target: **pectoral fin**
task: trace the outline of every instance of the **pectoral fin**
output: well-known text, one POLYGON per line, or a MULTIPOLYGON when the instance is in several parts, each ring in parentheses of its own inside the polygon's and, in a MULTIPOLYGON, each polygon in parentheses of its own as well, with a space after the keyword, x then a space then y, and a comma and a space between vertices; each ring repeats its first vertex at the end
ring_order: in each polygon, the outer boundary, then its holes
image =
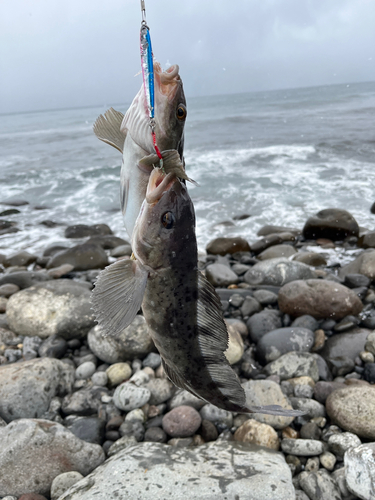
MULTIPOLYGON (((188 177, 185 171, 184 166, 182 162, 179 154, 177 150, 166 150, 161 153, 163 158, 162 165, 162 169, 165 174, 174 173, 178 178, 189 181, 196 185, 198 184, 193 180, 188 177)), ((150 172, 155 167, 161 167, 160 158, 155 154, 151 154, 141 159, 138 164, 140 169, 144 171, 150 172)))
POLYGON ((106 335, 117 335, 125 328, 131 324, 141 306, 148 277, 148 272, 138 261, 122 259, 105 268, 99 275, 92 293, 91 299, 97 322, 103 330, 106 335))
POLYGON ((112 146, 118 150, 123 154, 123 148, 125 139, 125 135, 120 129, 121 125, 124 115, 120 112, 111 108, 105 112, 104 115, 100 115, 95 122, 93 126, 94 133, 99 139, 108 144, 112 146))

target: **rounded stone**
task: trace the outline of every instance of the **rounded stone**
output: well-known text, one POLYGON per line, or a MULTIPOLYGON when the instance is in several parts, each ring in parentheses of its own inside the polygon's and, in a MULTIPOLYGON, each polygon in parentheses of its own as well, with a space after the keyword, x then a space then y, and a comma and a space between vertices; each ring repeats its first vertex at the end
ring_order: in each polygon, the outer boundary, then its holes
POLYGON ((151 395, 149 401, 148 401, 150 405, 158 405, 165 402, 169 400, 173 394, 175 390, 175 386, 167 379, 155 378, 156 379, 151 379, 143 386, 150 391, 151 395))
POLYGON ((76 471, 70 471, 56 476, 52 482, 51 489, 51 500, 56 500, 69 488, 84 477, 82 474, 76 471))
POLYGON ((72 265, 75 271, 83 271, 93 269, 104 268, 108 263, 108 258, 106 252, 99 246, 87 243, 77 245, 66 250, 62 250, 53 255, 47 265, 47 269, 55 268, 64 264, 68 264, 72 265))
POLYGON ((211 422, 208 420, 203 419, 201 425, 200 433, 202 437, 205 442, 216 441, 216 440, 218 436, 218 432, 215 425, 211 422))
POLYGON ((82 238, 90 236, 99 235, 109 235, 113 234, 111 230, 108 225, 104 224, 87 225, 83 224, 75 224, 77 225, 68 226, 65 230, 65 234, 64 232, 66 238, 82 238))
POLYGON ((339 269, 338 274, 340 278, 344 278, 348 274, 358 273, 366 276, 373 281, 375 278, 375 249, 370 249, 365 251, 361 254, 353 261, 339 269))
POLYGON ((100 371, 96 372, 92 375, 91 379, 94 386, 99 386, 104 387, 107 385, 108 381, 108 377, 106 373, 102 371, 98 372, 100 371))
POLYGON ((356 385, 336 390, 329 395, 326 402, 326 406, 327 412, 332 421, 345 430, 363 438, 375 440, 375 428, 374 424, 375 418, 375 387, 368 385, 356 385))
POLYGON ((349 236, 354 236, 358 237, 359 232, 359 228, 358 224, 352 215, 344 209, 329 208, 331 209, 325 209, 310 217, 306 222, 302 233, 305 239, 311 239, 326 238, 332 240, 332 241, 341 240, 349 236))
POLYGON ((77 380, 90 378, 95 372, 96 370, 96 364, 91 361, 87 361, 78 366, 75 372, 75 377, 77 380))
POLYGON ((2 296, 8 298, 15 293, 17 293, 20 289, 21 288, 16 285, 11 283, 6 283, 8 284, 1 285, 0 288, 0 296, 2 296))
POLYGON ((259 341, 257 345, 257 354, 261 362, 266 363, 273 361, 278 358, 283 354, 293 351, 302 352, 309 352, 314 344, 314 333, 310 329, 295 327, 287 327, 274 330, 265 334, 259 341))
POLYGON ((252 419, 249 419, 242 425, 238 428, 234 435, 235 441, 257 444, 257 445, 266 447, 275 450, 279 450, 279 441, 277 433, 271 426, 257 421, 252 419))
POLYGON ((209 282, 215 287, 226 287, 232 284, 238 283, 239 279, 236 273, 234 273, 228 266, 218 263, 210 264, 206 269, 206 277, 209 282))
POLYGON ((181 406, 173 409, 164 416, 162 422, 163 429, 170 437, 189 437, 195 434, 201 424, 202 420, 201 416, 197 410, 189 406, 181 406))
POLYGON ((247 241, 240 237, 232 237, 230 238, 217 238, 208 243, 206 250, 208 254, 222 255, 231 254, 238 252, 250 252, 250 247, 247 241))
POLYGON ((129 382, 125 382, 117 387, 114 393, 113 397, 113 401, 116 407, 124 411, 130 411, 137 408, 141 407, 149 401, 151 396, 151 391, 144 387, 139 387, 129 382))
POLYGON ((302 376, 310 376, 316 383, 319 379, 319 371, 317 362, 313 354, 301 352, 290 352, 283 355, 273 362, 267 364, 264 368, 265 373, 268 375, 279 375, 281 380, 287 380, 291 378, 302 376))
POLYGON ((266 309, 262 311, 251 316, 246 323, 249 333, 252 342, 257 343, 263 335, 271 331, 276 329, 281 328, 282 324, 281 319, 277 311, 270 309, 266 309))
POLYGON ((320 455, 319 459, 322 466, 329 471, 333 470, 336 463, 336 458, 334 454, 328 451, 327 451, 320 455))
POLYGON ((300 252, 294 255, 292 260, 304 263, 304 264, 315 267, 325 266, 327 265, 327 261, 326 260, 322 255, 315 252, 300 252))
POLYGON ((355 448, 362 444, 358 436, 352 433, 348 432, 343 432, 345 433, 340 433, 334 434, 329 437, 328 442, 329 450, 336 455, 337 458, 342 460, 346 451, 351 448, 355 448))
POLYGON ((38 348, 38 353, 40 357, 62 358, 65 354, 67 350, 68 345, 65 339, 60 336, 56 335, 52 335, 43 341, 38 348))
POLYGON ((305 439, 288 439, 290 438, 281 440, 281 447, 283 452, 286 453, 299 456, 304 456, 308 457, 311 456, 317 456, 322 454, 324 450, 324 446, 322 442, 317 440, 305 439))
POLYGON ((367 443, 347 451, 344 458, 345 468, 345 476, 347 487, 353 494, 362 499, 371 500, 375 497, 375 443, 367 443))
POLYGON ((244 276, 244 280, 249 284, 254 286, 261 285, 266 285, 281 286, 296 280, 302 280, 315 278, 316 274, 314 270, 305 264, 295 261, 291 261, 286 258, 282 257, 281 258, 269 259, 255 264, 244 276))
POLYGON ((371 331, 373 332, 370 332, 366 340, 365 346, 365 350, 375 355, 375 331, 371 331))
POLYGON ((219 408, 212 404, 208 403, 200 409, 200 414, 203 419, 208 420, 212 422, 216 425, 221 424, 228 428, 231 428, 233 423, 233 417, 232 413, 223 409, 219 408))
POLYGON ((295 317, 307 314, 312 316, 317 319, 333 318, 337 320, 341 319, 348 315, 356 315, 360 313, 363 307, 362 303, 356 294, 351 290, 344 286, 334 282, 326 280, 310 279, 305 281, 299 280, 287 284, 280 289, 278 299, 279 306, 281 311, 295 317))
POLYGON ((80 338, 84 337, 95 322, 90 300, 92 292, 76 281, 65 279, 43 282, 14 294, 9 298, 7 308, 7 319, 11 330, 21 335, 45 338, 55 335, 59 335, 65 339, 80 338))
POLYGON ((90 330, 87 338, 90 349, 98 358, 107 363, 111 364, 137 358, 141 359, 155 349, 152 339, 149 333, 145 318, 141 315, 137 315, 131 324, 115 337, 111 336, 104 336, 102 331, 98 325, 90 330))
POLYGON ((267 259, 284 257, 288 258, 295 254, 298 250, 295 250, 293 246, 285 244, 277 244, 279 245, 274 245, 266 249, 260 253, 257 257, 260 260, 267 260, 267 259))
POLYGON ((146 441, 151 442, 166 443, 167 439, 167 435, 165 431, 159 427, 150 427, 150 428, 146 430, 144 438, 145 443, 146 441))
POLYGON ((116 363, 112 365, 106 370, 106 374, 109 382, 112 387, 118 386, 121 383, 130 378, 132 374, 132 370, 129 364, 124 362, 125 363, 116 363))

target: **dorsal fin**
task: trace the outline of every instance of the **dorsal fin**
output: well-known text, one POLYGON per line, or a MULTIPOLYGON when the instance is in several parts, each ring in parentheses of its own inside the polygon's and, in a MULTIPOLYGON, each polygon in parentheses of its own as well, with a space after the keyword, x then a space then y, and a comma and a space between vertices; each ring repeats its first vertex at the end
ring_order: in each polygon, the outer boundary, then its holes
POLYGON ((108 144, 112 146, 118 150, 123 154, 123 148, 125 139, 125 135, 120 129, 121 125, 124 115, 120 112, 111 108, 105 112, 104 115, 100 115, 95 122, 93 126, 93 130, 95 134, 99 139, 108 144))

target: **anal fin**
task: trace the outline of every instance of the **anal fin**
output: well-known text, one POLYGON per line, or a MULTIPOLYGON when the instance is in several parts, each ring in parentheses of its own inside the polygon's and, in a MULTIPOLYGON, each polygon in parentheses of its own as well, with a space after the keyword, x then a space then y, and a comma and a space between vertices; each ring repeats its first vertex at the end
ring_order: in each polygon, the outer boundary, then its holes
POLYGON ((117 335, 125 328, 131 324, 141 306, 148 277, 148 271, 137 261, 125 259, 121 259, 112 264, 104 269, 99 275, 92 293, 91 301, 97 322, 106 335, 117 335))

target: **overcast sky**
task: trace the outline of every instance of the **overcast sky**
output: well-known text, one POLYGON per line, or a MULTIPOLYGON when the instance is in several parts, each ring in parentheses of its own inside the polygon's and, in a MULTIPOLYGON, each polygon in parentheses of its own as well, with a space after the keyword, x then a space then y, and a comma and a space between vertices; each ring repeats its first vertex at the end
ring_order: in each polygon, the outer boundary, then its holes
MULTIPOLYGON (((375 0, 146 0, 147 20, 151 30, 154 55, 164 65, 178 63, 187 96, 231 93, 326 84, 375 80, 375 0)), ((141 84, 140 68, 139 47, 139 31, 141 16, 139 0, 0 0, 0 113, 119 103, 131 101, 141 84)))

